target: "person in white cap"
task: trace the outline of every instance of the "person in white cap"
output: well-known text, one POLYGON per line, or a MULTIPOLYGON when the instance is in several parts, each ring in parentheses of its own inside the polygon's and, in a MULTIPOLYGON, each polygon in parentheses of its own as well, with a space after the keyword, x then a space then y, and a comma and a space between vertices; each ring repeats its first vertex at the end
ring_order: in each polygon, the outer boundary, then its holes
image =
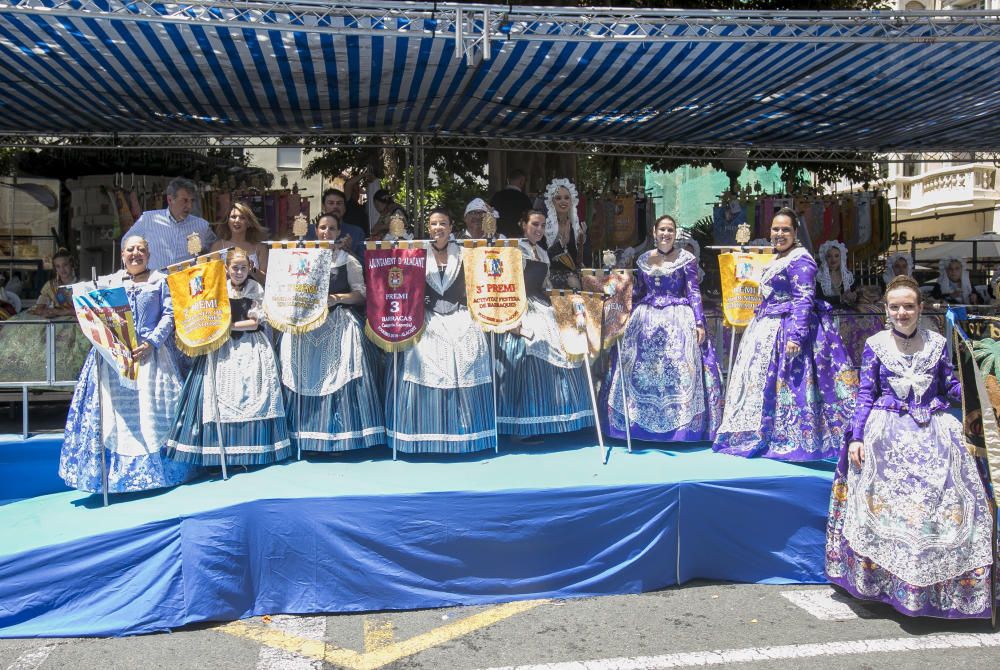
MULTIPOLYGON (((463 218, 465 229, 461 236, 461 239, 484 239, 483 226, 483 221, 486 213, 491 212, 496 220, 499 218, 499 213, 488 205, 482 198, 475 198, 466 206, 463 218)), ((506 236, 501 234, 496 236, 499 239, 506 239, 506 236)))

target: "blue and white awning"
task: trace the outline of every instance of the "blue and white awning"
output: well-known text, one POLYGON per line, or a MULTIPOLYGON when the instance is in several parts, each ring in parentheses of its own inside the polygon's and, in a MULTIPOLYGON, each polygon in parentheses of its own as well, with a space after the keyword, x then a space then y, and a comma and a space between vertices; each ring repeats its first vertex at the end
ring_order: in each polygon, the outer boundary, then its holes
POLYGON ((766 16, 654 12, 595 18, 575 9, 573 16, 525 18, 542 9, 400 3, 334 5, 306 0, 294 3, 198 0, 186 3, 103 0, 0 0, 0 134, 74 135, 91 133, 262 136, 420 134, 703 146, 765 146, 890 151, 1000 151, 1000 19, 975 12, 963 17, 892 15, 766 16))

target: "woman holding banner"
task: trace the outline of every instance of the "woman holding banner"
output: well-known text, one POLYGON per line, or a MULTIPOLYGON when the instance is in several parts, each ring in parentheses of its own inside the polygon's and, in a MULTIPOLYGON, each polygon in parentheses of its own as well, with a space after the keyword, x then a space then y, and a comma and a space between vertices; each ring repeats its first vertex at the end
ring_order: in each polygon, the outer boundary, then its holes
POLYGON ((845 348, 830 319, 828 304, 815 300, 817 264, 797 240, 798 221, 794 210, 783 208, 771 220, 771 240, 777 254, 764 270, 760 284, 763 299, 741 340, 726 392, 724 414, 713 449, 719 452, 748 457, 760 456, 787 461, 809 461, 833 457, 838 453, 852 415, 857 387, 857 373, 852 367, 845 348))
POLYGON ((328 316, 320 327, 304 333, 284 333, 280 343, 281 380, 284 386, 285 408, 293 443, 303 451, 336 452, 374 446, 386 442, 381 397, 378 390, 376 353, 364 334, 362 322, 350 306, 363 303, 366 295, 363 271, 357 259, 336 242, 340 234, 340 220, 335 214, 325 213, 316 221, 316 233, 319 240, 335 242, 328 291, 328 316))
POLYGON ((392 393, 393 379, 388 380, 386 418, 391 446, 404 453, 463 453, 495 448, 496 436, 490 353, 484 333, 473 321, 466 306, 466 287, 461 246, 450 240, 453 224, 449 211, 439 208, 431 211, 428 220, 430 246, 425 270, 426 284, 425 330, 416 344, 405 352, 395 383, 396 392, 392 393))
POLYGON ((905 615, 947 618, 990 618, 992 610, 991 571, 994 561, 992 542, 994 523, 990 502, 974 458, 969 454, 961 422, 949 413, 950 404, 962 398, 943 336, 919 327, 922 295, 915 280, 901 275, 890 282, 885 295, 891 329, 869 337, 864 351, 860 389, 849 442, 842 450, 834 479, 827 530, 826 571, 830 582, 844 588, 854 597, 886 603, 905 615))
POLYGON ((520 221, 523 237, 519 245, 523 258, 523 270, 528 306, 519 326, 512 332, 502 335, 500 339, 498 409, 497 425, 500 433, 522 437, 575 431, 595 425, 582 358, 570 359, 563 349, 555 314, 547 293, 550 260, 546 252, 539 244, 544 235, 546 216, 544 212, 530 209, 520 221))
POLYGON ((722 414, 722 386, 715 352, 707 338, 699 284, 697 259, 688 251, 675 247, 677 227, 673 217, 666 215, 657 219, 653 231, 656 247, 638 257, 633 287, 632 311, 622 337, 620 349, 612 350, 610 368, 605 386, 608 411, 608 433, 614 437, 625 438, 627 433, 633 438, 656 442, 706 441, 714 439, 722 414))
POLYGON ((88 356, 75 389, 67 418, 59 472, 69 486, 89 492, 102 492, 102 457, 106 457, 107 491, 113 493, 139 491, 172 486, 185 481, 195 474, 197 468, 166 459, 162 454, 179 401, 181 386, 176 360, 179 354, 173 342, 173 315, 169 292, 164 274, 148 270, 149 250, 145 240, 137 235, 124 239, 121 256, 125 271, 98 279, 99 288, 122 288, 133 317, 136 343, 130 354, 139 363, 135 380, 125 378, 94 349, 88 356))
POLYGON ((289 455, 291 448, 283 405, 277 364, 269 336, 262 330, 263 314, 262 309, 263 289, 250 275, 253 267, 244 248, 229 248, 226 258, 227 290, 231 313, 230 335, 218 350, 200 355, 196 360, 184 384, 180 406, 168 443, 167 456, 175 460, 206 466, 219 466, 224 453, 226 465, 264 465, 282 460, 289 455))

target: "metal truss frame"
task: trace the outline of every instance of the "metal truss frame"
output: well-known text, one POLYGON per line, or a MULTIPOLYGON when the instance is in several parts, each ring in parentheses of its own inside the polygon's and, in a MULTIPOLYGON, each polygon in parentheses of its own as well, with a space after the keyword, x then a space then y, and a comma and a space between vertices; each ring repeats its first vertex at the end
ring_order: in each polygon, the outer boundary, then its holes
POLYGON ((319 0, 0 0, 0 13, 37 13, 49 16, 99 18, 150 22, 332 33, 348 35, 408 36, 429 35, 456 40, 461 45, 460 54, 490 58, 491 42, 514 40, 552 40, 649 42, 670 41, 755 42, 822 42, 879 43, 1000 41, 1000 10, 779 12, 573 8, 418 2, 329 2, 319 0))
POLYGON ((852 148, 779 147, 732 145, 704 146, 670 144, 591 142, 554 139, 510 138, 493 138, 447 135, 413 135, 381 136, 359 135, 308 135, 303 137, 186 135, 157 134, 145 135, 89 134, 54 136, 0 135, 0 147, 77 151, 96 150, 160 150, 239 148, 282 148, 293 147, 318 150, 332 148, 395 148, 403 150, 465 150, 598 155, 633 159, 703 161, 732 159, 735 155, 752 162, 853 163, 866 164, 873 162, 901 163, 913 158, 903 154, 919 154, 922 161, 950 161, 957 152, 975 161, 989 161, 1000 163, 1000 151, 975 152, 914 147, 897 149, 892 153, 852 148))

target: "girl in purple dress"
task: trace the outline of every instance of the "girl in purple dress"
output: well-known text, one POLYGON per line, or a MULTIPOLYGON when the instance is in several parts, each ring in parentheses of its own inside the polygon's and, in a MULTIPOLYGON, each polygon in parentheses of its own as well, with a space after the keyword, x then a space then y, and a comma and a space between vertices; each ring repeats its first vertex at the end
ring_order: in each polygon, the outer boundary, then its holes
POLYGON ((621 359, 613 349, 607 383, 608 433, 620 438, 626 437, 626 419, 632 438, 660 442, 713 440, 721 418, 721 382, 715 353, 707 338, 699 286, 697 259, 688 251, 675 247, 677 227, 673 217, 661 216, 656 222, 653 232, 656 248, 640 255, 633 287, 633 307, 621 341, 621 359), (628 413, 622 391, 624 382, 628 413))
POLYGON ((829 580, 858 598, 887 603, 905 615, 949 618, 991 618, 992 518, 986 491, 975 462, 967 450, 961 422, 948 413, 949 400, 960 400, 960 390, 942 336, 920 327, 921 297, 917 282, 900 275, 891 281, 886 292, 887 310, 892 329, 869 337, 864 350, 860 389, 848 448, 842 450, 834 480, 827 531, 826 570, 829 580))
POLYGON ((765 268, 760 284, 763 300, 742 338, 726 391, 724 414, 713 449, 719 452, 748 457, 762 456, 784 461, 811 461, 837 456, 853 413, 858 374, 852 367, 844 346, 829 317, 829 305, 814 300, 817 265, 807 251, 797 243, 798 220, 793 210, 782 208, 772 219, 771 234, 776 256, 765 268))

